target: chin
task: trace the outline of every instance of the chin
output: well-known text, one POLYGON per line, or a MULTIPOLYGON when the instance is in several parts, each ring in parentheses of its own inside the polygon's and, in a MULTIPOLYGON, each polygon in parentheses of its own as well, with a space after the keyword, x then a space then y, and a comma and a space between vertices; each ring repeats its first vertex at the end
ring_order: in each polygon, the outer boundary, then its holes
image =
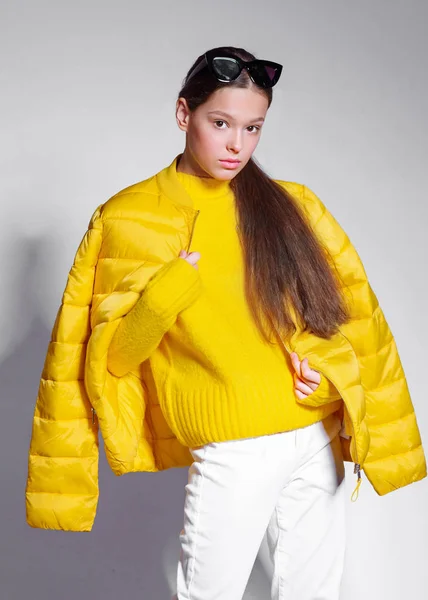
POLYGON ((239 168, 235 170, 230 169, 230 170, 220 167, 214 171, 216 175, 212 175, 214 178, 219 180, 226 181, 232 180, 240 171, 241 169, 239 168))

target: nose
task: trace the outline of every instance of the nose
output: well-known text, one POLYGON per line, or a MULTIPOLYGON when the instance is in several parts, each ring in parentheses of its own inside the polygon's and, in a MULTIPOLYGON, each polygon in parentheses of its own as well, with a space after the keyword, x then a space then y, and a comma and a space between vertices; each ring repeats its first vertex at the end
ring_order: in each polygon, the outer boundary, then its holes
POLYGON ((227 146, 228 151, 233 152, 237 154, 241 151, 242 147, 242 135, 240 131, 231 131, 228 141, 227 146))

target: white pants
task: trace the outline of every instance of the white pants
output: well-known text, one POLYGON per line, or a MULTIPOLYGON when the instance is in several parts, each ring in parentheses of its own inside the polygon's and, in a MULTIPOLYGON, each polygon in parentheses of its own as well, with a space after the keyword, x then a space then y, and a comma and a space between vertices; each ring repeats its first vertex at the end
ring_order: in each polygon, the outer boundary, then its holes
POLYGON ((191 450, 194 461, 189 469, 184 510, 184 526, 179 535, 181 547, 177 573, 177 600, 241 600, 265 533, 273 563, 271 600, 338 600, 345 554, 345 471, 339 436, 341 422, 335 413, 323 420, 301 429, 259 437, 212 443, 191 450))

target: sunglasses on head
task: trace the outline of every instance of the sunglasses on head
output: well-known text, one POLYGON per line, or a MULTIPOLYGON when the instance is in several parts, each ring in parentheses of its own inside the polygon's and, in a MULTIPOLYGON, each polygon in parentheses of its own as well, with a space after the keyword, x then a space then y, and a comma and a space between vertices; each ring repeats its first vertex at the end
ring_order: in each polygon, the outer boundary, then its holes
POLYGON ((192 70, 187 79, 187 82, 207 65, 212 74, 221 82, 230 82, 236 79, 245 67, 252 81, 257 85, 263 88, 271 88, 278 82, 283 68, 281 64, 275 62, 259 59, 249 61, 245 61, 233 55, 227 53, 210 50, 205 53, 202 61, 192 70))

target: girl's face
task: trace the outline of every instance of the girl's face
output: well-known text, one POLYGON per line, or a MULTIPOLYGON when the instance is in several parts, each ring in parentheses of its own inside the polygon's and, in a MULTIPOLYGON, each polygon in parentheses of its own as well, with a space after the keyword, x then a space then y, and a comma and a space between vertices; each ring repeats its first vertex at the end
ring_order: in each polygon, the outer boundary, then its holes
POLYGON ((190 113, 185 98, 179 98, 177 102, 176 118, 179 128, 186 132, 186 146, 180 161, 178 170, 183 172, 204 177, 210 177, 221 180, 231 180, 243 169, 251 157, 260 139, 262 126, 268 109, 268 98, 262 93, 252 88, 223 87, 215 91, 206 102, 201 105, 194 111, 190 113), (236 166, 232 167, 223 162, 228 159, 236 159, 240 161, 236 166))

